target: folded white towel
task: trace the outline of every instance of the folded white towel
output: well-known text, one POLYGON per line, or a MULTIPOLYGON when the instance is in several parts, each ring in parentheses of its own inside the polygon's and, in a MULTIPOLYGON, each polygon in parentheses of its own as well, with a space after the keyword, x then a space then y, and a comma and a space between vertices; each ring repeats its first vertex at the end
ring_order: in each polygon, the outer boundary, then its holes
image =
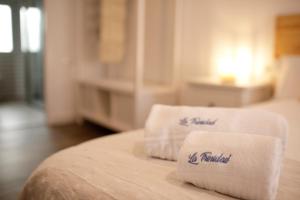
POLYGON ((179 153, 177 168, 178 176, 183 180, 191 183, 197 186, 240 198, 252 200, 271 200, 275 199, 278 185, 282 158, 282 143, 280 139, 275 137, 260 135, 246 134, 195 131, 188 135, 179 153))
POLYGON ((171 160, 177 160, 178 153, 183 142, 188 133, 194 130, 214 131, 231 132, 239 132, 253 134, 271 135, 282 139, 283 147, 285 147, 287 135, 287 123, 285 119, 277 114, 262 110, 252 109, 220 108, 193 107, 181 106, 176 106, 154 105, 147 120, 145 128, 145 148, 148 155, 155 157, 171 160))

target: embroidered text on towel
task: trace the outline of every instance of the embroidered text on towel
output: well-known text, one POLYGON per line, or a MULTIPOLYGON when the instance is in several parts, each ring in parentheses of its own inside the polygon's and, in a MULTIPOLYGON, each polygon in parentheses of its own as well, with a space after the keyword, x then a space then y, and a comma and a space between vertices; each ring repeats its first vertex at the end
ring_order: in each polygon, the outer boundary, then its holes
MULTIPOLYGON (((222 163, 227 164, 229 162, 232 155, 231 154, 228 156, 224 156, 224 154, 222 153, 219 155, 213 155, 212 152, 204 152, 200 154, 199 158, 201 162, 209 162, 222 163)), ((197 165, 199 164, 197 154, 199 152, 194 152, 194 153, 189 155, 188 162, 188 163, 192 164, 197 165)))
POLYGON ((203 119, 199 117, 187 118, 189 117, 184 117, 179 120, 179 125, 183 126, 196 125, 215 125, 215 124, 217 120, 218 119, 213 120, 209 119, 203 119))

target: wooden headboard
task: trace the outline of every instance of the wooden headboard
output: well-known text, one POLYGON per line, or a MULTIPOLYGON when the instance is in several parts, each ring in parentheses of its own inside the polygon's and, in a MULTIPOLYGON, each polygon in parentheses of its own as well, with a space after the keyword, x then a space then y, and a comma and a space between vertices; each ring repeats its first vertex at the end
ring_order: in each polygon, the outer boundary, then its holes
POLYGON ((298 15, 280 16, 278 17, 276 23, 276 30, 275 53, 275 57, 278 58, 283 55, 300 55, 300 14, 296 14, 298 15))

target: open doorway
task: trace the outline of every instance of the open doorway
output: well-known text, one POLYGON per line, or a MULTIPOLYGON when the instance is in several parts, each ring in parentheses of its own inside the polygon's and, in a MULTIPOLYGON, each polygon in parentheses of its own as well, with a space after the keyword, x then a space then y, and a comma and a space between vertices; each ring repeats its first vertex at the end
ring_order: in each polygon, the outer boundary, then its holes
POLYGON ((42 0, 0 0, 0 131, 6 130, 7 127, 14 128, 12 127, 20 128, 20 125, 24 126, 33 125, 35 120, 39 125, 44 118, 43 111, 43 78, 43 51, 44 47, 43 38, 43 4, 42 0))

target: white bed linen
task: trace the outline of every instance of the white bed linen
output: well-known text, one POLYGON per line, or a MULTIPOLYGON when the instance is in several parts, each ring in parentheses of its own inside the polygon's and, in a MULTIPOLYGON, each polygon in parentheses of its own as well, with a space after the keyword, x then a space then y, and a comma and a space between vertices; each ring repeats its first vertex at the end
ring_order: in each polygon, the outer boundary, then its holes
MULTIPOLYGON (((144 135, 144 130, 138 130, 93 140, 71 148, 62 151, 48 158, 36 169, 28 180, 21 195, 21 199, 25 200, 37 199, 41 200, 46 199, 70 199, 74 200, 79 199, 169 199, 171 200, 196 199, 214 200, 219 199, 233 199, 233 198, 217 193, 195 187, 193 185, 184 183, 177 178, 176 173, 176 162, 161 160, 147 157, 144 151, 143 137, 144 135)), ((295 152, 300 149, 299 140, 299 136, 293 134, 299 134, 300 125, 299 121, 300 113, 300 107, 298 102, 293 100, 284 102, 275 102, 259 105, 257 106, 272 110, 282 114, 288 119, 291 127, 287 153, 288 158, 285 159, 280 181, 278 195, 277 199, 288 200, 300 199, 300 162, 299 155, 295 152)))
POLYGON ((285 152, 285 156, 288 158, 294 159, 295 160, 300 161, 300 100, 298 99, 277 99, 263 103, 257 104, 251 107, 266 109, 267 110, 278 113, 285 117, 287 119, 289 127, 287 143, 287 148, 285 152))

